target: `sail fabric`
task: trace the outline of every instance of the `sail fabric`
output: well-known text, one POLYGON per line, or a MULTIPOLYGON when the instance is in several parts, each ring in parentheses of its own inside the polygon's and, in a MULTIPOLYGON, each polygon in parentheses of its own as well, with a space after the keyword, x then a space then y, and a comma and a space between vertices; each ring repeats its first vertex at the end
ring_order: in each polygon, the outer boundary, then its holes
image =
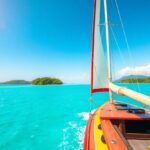
POLYGON ((108 86, 108 72, 106 59, 104 53, 103 47, 102 46, 102 42, 100 34, 100 8, 101 0, 94 0, 94 13, 93 22, 92 39, 92 54, 91 71, 91 93, 98 92, 104 92, 109 91, 108 86))

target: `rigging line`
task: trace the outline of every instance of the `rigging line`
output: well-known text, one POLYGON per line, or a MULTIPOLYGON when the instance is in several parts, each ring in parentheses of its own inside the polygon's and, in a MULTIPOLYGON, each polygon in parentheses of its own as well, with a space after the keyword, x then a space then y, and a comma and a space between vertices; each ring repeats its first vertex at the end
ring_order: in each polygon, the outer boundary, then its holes
POLYGON ((89 114, 93 113, 92 112, 92 103, 93 101, 92 96, 90 96, 89 101, 90 105, 89 103, 89 114))
POLYGON ((118 43, 117 40, 116 36, 111 26, 110 27, 111 31, 115 41, 117 47, 119 51, 119 53, 121 57, 122 61, 124 64, 125 66, 126 64, 126 63, 123 56, 121 52, 121 48, 120 48, 118 43))
MULTIPOLYGON (((118 5, 117 0, 113 0, 115 1, 116 9, 117 7, 117 12, 119 16, 120 21, 123 32, 125 40, 127 47, 130 59, 131 63, 134 64, 132 58, 132 56, 129 45, 127 38, 127 37, 123 23, 121 15, 119 9, 118 5)), ((139 80, 135 77, 137 84, 139 92, 141 91, 140 88, 138 81, 139 80)), ((135 69, 135 71, 136 71, 136 70, 135 69)))
MULTIPOLYGON (((126 61, 125 61, 123 56, 121 52, 121 48, 120 48, 118 43, 117 40, 117 39, 112 27, 110 26, 111 31, 114 39, 117 47, 119 51, 120 56, 121 56, 122 61, 126 67, 127 64, 126 61)), ((133 85, 133 79, 131 77, 131 81, 133 85)))
POLYGON ((115 0, 116 7, 117 9, 117 13, 118 13, 121 25, 121 27, 122 27, 125 40, 127 46, 128 52, 131 58, 130 58, 131 60, 132 56, 130 50, 129 44, 127 38, 127 37, 123 23, 121 15, 119 9, 117 2, 117 0, 115 0))
MULTIPOLYGON (((114 81, 115 81, 120 78, 117 77, 119 77, 117 73, 117 70, 116 67, 117 69, 116 65, 117 67, 116 57, 112 56, 112 61, 115 62, 111 65, 113 65, 112 68, 114 70, 113 73, 114 77, 114 81)), ((119 54, 119 56, 120 56, 120 55, 119 54)))
MULTIPOLYGON (((115 64, 115 58, 113 57, 113 55, 110 56, 112 60, 113 63, 111 64, 112 65, 112 75, 114 75, 112 76, 112 81, 115 79, 116 79, 116 69, 115 68, 116 68, 116 64, 115 64)), ((108 13, 108 16, 109 16, 109 29, 110 29, 110 27, 116 26, 116 23, 115 24, 113 23, 114 22, 113 19, 111 18, 112 13, 110 13, 111 11, 106 12, 108 13)), ((115 6, 113 5, 112 0, 111 0, 112 9, 115 6)), ((111 37, 111 34, 110 34, 110 37, 111 37)), ((110 44, 112 44, 110 43, 110 44)), ((110 45, 111 46, 111 45, 110 45)), ((111 51, 112 51, 112 50, 111 51)))
MULTIPOLYGON (((116 43, 118 50, 119 48, 119 53, 121 57, 122 61, 124 64, 125 65, 126 65, 125 60, 123 58, 123 54, 122 56, 121 50, 117 41, 117 38, 115 38, 115 35, 113 31, 112 32, 116 43)), ((110 23, 111 22, 113 22, 113 20, 111 21, 111 18, 109 18, 109 26, 111 29, 112 31, 113 28, 112 27, 117 25, 118 24, 114 24, 110 23)), ((111 0, 112 9, 116 10, 115 9, 114 2, 111 0)), ((114 70, 116 69, 113 67, 115 67, 114 63, 111 64, 113 65, 112 68, 114 68, 114 70)), ((115 73, 111 72, 114 74, 114 78, 116 75, 116 71, 115 73)), ((111 55, 112 59, 113 60, 114 60, 113 56, 114 55, 111 55)), ((112 15, 110 14, 108 10, 109 17, 110 16, 112 15)), ((114 61, 114 62, 115 62, 116 61, 114 61)))
MULTIPOLYGON (((111 31, 112 32, 116 45, 119 51, 119 54, 120 54, 122 61, 126 67, 127 66, 127 64, 123 56, 121 51, 121 48, 119 46, 118 42, 117 42, 117 39, 114 32, 113 31, 112 25, 110 25, 111 31)), ((113 3, 113 0, 111 0, 111 3, 113 7, 112 8, 115 9, 115 6, 113 5, 114 3, 113 3)), ((134 86, 134 82, 133 82, 133 79, 131 78, 131 84, 134 86)), ((140 91, 140 89, 137 84, 138 89, 140 91)), ((130 61, 132 58, 131 58, 132 56, 130 57, 130 61)), ((136 80, 136 82, 139 82, 136 80)), ((128 54, 130 53, 128 52, 128 54)), ((114 65, 113 67, 115 67, 114 65)), ((129 43, 128 46, 129 46, 129 43)), ((108 12, 109 13, 109 12, 108 12)), ((121 16, 121 15, 120 15, 121 16)), ((122 24, 123 24, 123 23, 122 24)), ((112 58, 113 59, 113 58, 112 58)), ((115 74, 114 74, 115 75, 115 74)), ((138 83, 137 83, 138 84, 138 83)))
MULTIPOLYGON (((115 37, 117 37, 114 31, 113 30, 112 26, 110 26, 111 30, 113 36, 117 47, 119 51, 120 56, 121 56, 122 61, 126 67, 127 65, 127 64, 122 54, 121 49, 119 46, 118 41, 117 43, 117 38, 115 37)), ((115 9, 114 5, 112 4, 114 4, 113 1, 114 0, 111 0, 111 3, 113 7, 113 9, 115 9)), ((134 85, 133 79, 131 77, 131 84, 134 85)), ((120 14, 120 16, 121 16, 121 15, 120 14)), ((128 53, 129 53, 129 52, 128 51, 128 53)))
POLYGON ((116 70, 116 64, 115 59, 112 55, 112 63, 113 61, 112 66, 112 82, 116 80, 117 79, 116 70))

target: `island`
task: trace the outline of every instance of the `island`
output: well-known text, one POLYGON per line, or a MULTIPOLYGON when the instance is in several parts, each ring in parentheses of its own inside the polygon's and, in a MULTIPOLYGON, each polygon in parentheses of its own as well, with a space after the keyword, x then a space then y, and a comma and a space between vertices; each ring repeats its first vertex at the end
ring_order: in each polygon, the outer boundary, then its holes
POLYGON ((56 78, 46 77, 40 77, 42 78, 37 78, 31 81, 21 80, 12 80, 4 82, 0 82, 0 84, 10 84, 14 85, 15 84, 16 85, 25 84, 40 85, 44 85, 59 84, 63 84, 63 83, 60 79, 56 78))
POLYGON ((57 84, 63 84, 63 83, 60 79, 56 78, 47 77, 44 77, 35 79, 31 82, 32 84, 33 85, 44 85, 57 84))
POLYGON ((122 80, 121 79, 120 83, 138 83, 136 82, 141 83, 150 83, 150 77, 146 78, 133 78, 122 80))
POLYGON ((11 81, 1 82, 0 84, 31 84, 31 82, 30 81, 22 80, 9 80, 11 81))
POLYGON ((127 76, 120 78, 122 79, 120 79, 115 82, 122 83, 138 83, 136 82, 141 83, 150 83, 150 77, 146 76, 141 76, 143 75, 139 76, 141 75, 129 75, 131 76, 127 76))

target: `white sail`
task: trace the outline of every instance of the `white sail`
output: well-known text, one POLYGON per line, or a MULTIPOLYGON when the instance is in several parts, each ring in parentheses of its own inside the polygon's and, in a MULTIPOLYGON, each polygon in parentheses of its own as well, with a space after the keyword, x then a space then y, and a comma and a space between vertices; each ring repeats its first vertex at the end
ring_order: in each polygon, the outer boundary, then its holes
POLYGON ((91 93, 98 92, 100 92, 109 91, 108 86, 108 70, 105 56, 104 55, 104 50, 103 50, 101 38, 100 33, 100 10, 101 0, 95 0, 94 3, 94 12, 93 23, 92 40, 92 56, 91 73, 91 93))

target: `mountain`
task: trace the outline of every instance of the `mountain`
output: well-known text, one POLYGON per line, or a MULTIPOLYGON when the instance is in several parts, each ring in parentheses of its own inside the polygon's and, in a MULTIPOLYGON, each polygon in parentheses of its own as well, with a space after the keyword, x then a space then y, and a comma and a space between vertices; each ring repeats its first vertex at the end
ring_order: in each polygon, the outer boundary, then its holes
POLYGON ((122 77, 118 80, 124 80, 134 78, 147 78, 147 76, 141 75, 130 75, 122 77))
POLYGON ((11 81, 1 82, 0 84, 31 84, 31 82, 23 80, 9 80, 11 81))
POLYGON ((150 77, 142 75, 128 75, 130 76, 125 76, 115 81, 115 82, 124 83, 138 83, 136 82, 143 83, 150 83, 150 77))

